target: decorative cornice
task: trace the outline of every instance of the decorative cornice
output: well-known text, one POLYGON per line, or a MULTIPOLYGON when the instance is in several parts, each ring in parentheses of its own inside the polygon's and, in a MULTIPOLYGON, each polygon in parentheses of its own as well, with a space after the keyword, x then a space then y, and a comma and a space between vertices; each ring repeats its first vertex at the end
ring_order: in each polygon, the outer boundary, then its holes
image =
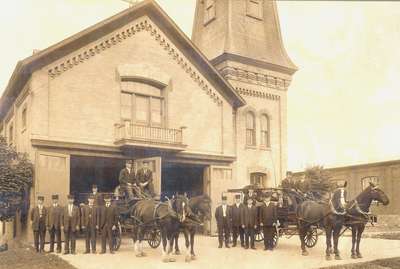
POLYGON ((228 66, 221 69, 220 72, 225 79, 235 80, 244 82, 256 85, 261 85, 280 90, 287 90, 290 84, 291 80, 284 79, 266 74, 264 74, 253 72, 247 70, 228 66))
POLYGON ((280 96, 279 95, 275 95, 270 93, 266 93, 266 92, 249 89, 237 87, 235 89, 239 94, 254 97, 268 99, 275 101, 279 100, 280 98, 280 96))
POLYGON ((73 67, 86 61, 105 50, 114 46, 128 38, 134 36, 136 33, 144 31, 149 33, 159 44, 186 72, 215 103, 222 105, 222 100, 211 86, 206 83, 206 81, 196 70, 178 51, 178 49, 168 42, 167 38, 162 35, 160 30, 153 25, 146 19, 145 19, 129 26, 123 31, 116 32, 105 40, 96 44, 82 52, 77 54, 49 69, 48 74, 51 78, 55 78, 73 67))

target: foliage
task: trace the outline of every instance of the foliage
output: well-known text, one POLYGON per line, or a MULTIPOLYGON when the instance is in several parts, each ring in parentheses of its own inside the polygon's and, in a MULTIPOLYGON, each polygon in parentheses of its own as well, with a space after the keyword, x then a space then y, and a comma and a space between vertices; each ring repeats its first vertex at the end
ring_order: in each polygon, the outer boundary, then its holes
POLYGON ((318 193, 321 194, 326 193, 331 191, 336 187, 335 182, 331 180, 331 177, 329 173, 320 165, 315 165, 317 166, 308 167, 305 171, 305 180, 307 183, 308 190, 314 193, 318 193))
POLYGON ((33 178, 33 166, 26 154, 17 153, 14 148, 8 146, 5 138, 0 136, 0 221, 9 220, 15 216, 17 210, 24 206, 28 198, 27 195, 27 191, 32 186, 33 178))

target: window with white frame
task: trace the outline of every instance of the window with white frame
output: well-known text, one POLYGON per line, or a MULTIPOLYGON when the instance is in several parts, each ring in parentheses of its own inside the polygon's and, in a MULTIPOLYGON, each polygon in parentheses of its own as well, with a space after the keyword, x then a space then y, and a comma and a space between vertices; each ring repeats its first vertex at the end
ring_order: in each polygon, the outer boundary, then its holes
POLYGON ((216 15, 215 0, 205 0, 203 1, 204 7, 204 24, 208 24, 210 22, 214 19, 215 19, 216 15))
POLYGON ((362 189, 364 190, 364 189, 368 187, 370 183, 372 183, 376 185, 380 184, 379 183, 379 178, 376 176, 366 176, 368 177, 363 177, 361 180, 362 189))
POLYGON ((27 122, 27 108, 28 107, 24 106, 22 111, 21 114, 21 118, 22 130, 23 132, 26 128, 27 122))
POLYGON ((256 185, 262 187, 266 187, 266 174, 261 172, 255 172, 250 174, 250 184, 252 185, 256 185))
POLYGON ((8 141, 9 145, 13 145, 14 135, 14 127, 12 122, 9 126, 8 133, 8 141))
POLYGON ((246 113, 246 145, 249 146, 255 146, 256 144, 256 133, 255 118, 255 114, 252 112, 250 111, 246 113))
POLYGON ((260 118, 261 139, 260 144, 264 147, 270 147, 270 120, 267 114, 262 114, 260 118))
POLYGON ((150 96, 135 93, 125 92, 121 92, 121 117, 123 121, 127 120, 137 124, 152 126, 156 126, 160 127, 163 125, 164 117, 164 101, 162 97, 150 96))

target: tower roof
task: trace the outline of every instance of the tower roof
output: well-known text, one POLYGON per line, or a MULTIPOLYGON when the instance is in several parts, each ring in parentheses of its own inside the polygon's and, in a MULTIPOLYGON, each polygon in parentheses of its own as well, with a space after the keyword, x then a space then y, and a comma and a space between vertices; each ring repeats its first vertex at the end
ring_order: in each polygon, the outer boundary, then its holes
POLYGON ((243 0, 239 1, 233 0, 197 0, 195 18, 193 27, 192 40, 214 64, 227 60, 237 61, 282 72, 288 74, 292 74, 298 69, 288 56, 284 47, 281 35, 277 8, 275 0, 243 0))

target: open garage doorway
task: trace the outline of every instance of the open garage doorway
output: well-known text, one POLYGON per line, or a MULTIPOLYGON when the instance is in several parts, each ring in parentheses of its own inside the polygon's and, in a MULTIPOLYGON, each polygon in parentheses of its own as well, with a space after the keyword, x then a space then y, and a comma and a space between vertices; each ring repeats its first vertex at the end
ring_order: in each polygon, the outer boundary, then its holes
POLYGON ((70 193, 78 197, 82 194, 91 192, 91 186, 95 183, 98 187, 99 192, 113 192, 116 186, 119 184, 118 179, 120 170, 125 167, 125 161, 120 159, 82 156, 71 156, 70 161, 70 193))
POLYGON ((205 166, 199 165, 185 164, 164 162, 162 164, 162 174, 161 178, 162 186, 162 197, 166 196, 170 197, 176 193, 182 194, 186 192, 189 197, 193 197, 204 193, 204 172, 205 166))

